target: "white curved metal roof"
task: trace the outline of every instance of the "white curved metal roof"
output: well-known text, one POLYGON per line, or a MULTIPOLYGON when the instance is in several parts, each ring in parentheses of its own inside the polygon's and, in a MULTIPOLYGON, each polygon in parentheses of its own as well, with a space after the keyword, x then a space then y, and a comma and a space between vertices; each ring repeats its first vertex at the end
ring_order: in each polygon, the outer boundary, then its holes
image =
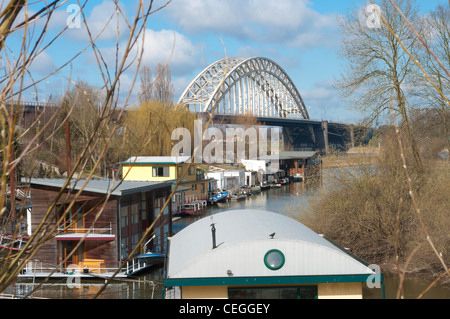
POLYGON ((364 264, 337 247, 299 222, 283 215, 266 211, 248 209, 228 211, 212 215, 216 230, 216 238, 217 248, 212 249, 211 217, 206 217, 190 225, 172 237, 169 252, 168 278, 199 278, 226 277, 230 270, 234 277, 281 276, 357 275, 364 275, 373 274, 372 270, 364 264), (271 270, 264 264, 264 257, 267 252, 273 249, 281 251, 285 257, 285 264, 278 270, 271 270), (273 239, 268 235, 275 233, 273 239))

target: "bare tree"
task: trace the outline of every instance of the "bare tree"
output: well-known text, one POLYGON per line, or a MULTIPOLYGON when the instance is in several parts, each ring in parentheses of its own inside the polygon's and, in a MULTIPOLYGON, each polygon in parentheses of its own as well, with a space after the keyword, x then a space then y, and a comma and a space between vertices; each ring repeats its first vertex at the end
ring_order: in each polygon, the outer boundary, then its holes
POLYGON ((149 66, 144 66, 141 71, 140 78, 140 84, 141 88, 140 95, 140 102, 158 101, 164 104, 169 105, 173 105, 174 93, 174 87, 171 81, 171 72, 170 67, 166 64, 158 63, 156 71, 156 76, 154 79, 152 76, 152 72, 149 66))
POLYGON ((168 65, 162 65, 160 62, 157 66, 157 74, 155 80, 154 95, 154 99, 170 105, 173 104, 174 93, 174 89, 173 85, 171 81, 171 73, 170 69, 168 65))
POLYGON ((141 90, 139 95, 139 99, 141 103, 145 101, 151 101, 153 98, 153 84, 151 68, 147 66, 143 66, 140 73, 140 86, 141 90))
MULTIPOLYGON (((26 0, 12 0, 0 3, 0 52, 3 69, 0 75, 0 122, 2 130, 1 141, 0 220, 13 220, 17 226, 10 232, 13 238, 21 234, 19 226, 23 212, 17 212, 14 206, 16 201, 14 179, 8 178, 14 175, 15 169, 26 157, 39 152, 41 143, 37 143, 45 130, 61 112, 55 112, 51 120, 41 125, 39 118, 21 133, 16 131, 21 112, 20 103, 25 90, 33 90, 39 94, 38 84, 68 65, 77 57, 87 50, 91 50, 96 60, 98 71, 103 81, 102 90, 104 94, 101 100, 96 104, 97 114, 89 125, 91 131, 85 135, 85 146, 80 152, 63 186, 32 233, 29 239, 18 252, 11 249, 2 250, 0 258, 0 292, 10 285, 24 266, 35 256, 44 243, 55 236, 63 218, 73 208, 74 202, 70 203, 62 217, 55 215, 55 205, 73 179, 76 169, 87 181, 75 197, 76 200, 86 184, 99 166, 107 151, 110 143, 118 128, 119 124, 110 125, 110 114, 114 111, 119 112, 119 118, 129 102, 134 83, 137 78, 143 51, 134 49, 143 35, 148 17, 153 13, 153 0, 144 4, 143 0, 139 1, 133 18, 129 22, 118 2, 114 1, 115 9, 104 28, 98 34, 94 34, 85 16, 84 9, 87 1, 80 5, 79 18, 88 35, 87 45, 81 50, 68 57, 64 64, 49 74, 37 79, 29 77, 31 64, 36 63, 36 58, 52 45, 56 39, 67 31, 68 25, 59 32, 51 39, 47 29, 54 13, 67 1, 57 0, 46 4, 32 16, 26 0), (120 18, 128 28, 127 37, 119 47, 117 36, 115 65, 108 65, 103 57, 102 51, 96 44, 97 39, 115 17, 120 18), (121 78, 131 63, 137 64, 131 87, 126 88, 127 94, 119 101, 120 86, 121 78), (15 144, 33 128, 40 127, 26 145, 22 145, 20 152, 15 152, 15 144), (12 33, 22 37, 22 46, 16 51, 8 49, 8 38, 12 33), (18 16, 24 16, 24 21, 16 21, 18 16), (33 83, 25 85, 25 79, 29 79, 33 83), (91 157, 93 150, 97 150, 95 158, 91 157)), ((61 122, 52 129, 57 133, 75 110, 76 99, 68 102, 66 114, 61 122)), ((87 91, 83 89, 77 98, 89 99, 87 91)), ((84 242, 84 237, 72 251, 69 256, 84 242)), ((101 202, 99 213, 104 209, 101 202)), ((0 232, 7 231, 1 227, 0 232)), ((54 135, 50 134, 47 139, 54 135)))
MULTIPOLYGON (((337 87, 341 89, 344 95, 351 99, 352 103, 367 114, 367 118, 371 122, 380 117, 390 116, 390 102, 393 97, 395 101, 395 107, 401 117, 409 142, 417 170, 423 173, 423 166, 410 122, 409 118, 407 98, 409 81, 414 62, 408 53, 403 48, 414 50, 415 45, 418 40, 404 19, 391 5, 388 0, 382 0, 380 6, 380 11, 374 10, 375 19, 381 20, 379 14, 386 23, 371 24, 369 18, 362 14, 371 3, 366 3, 365 7, 351 11, 345 18, 340 21, 343 37, 341 55, 347 62, 346 72, 337 83, 337 87)), ((416 25, 419 19, 414 1, 400 0, 397 4, 411 23, 416 25)))
POLYGON ((450 149, 449 123, 448 114, 450 107, 449 101, 450 97, 450 78, 448 70, 450 70, 450 27, 448 23, 450 20, 450 8, 439 5, 437 8, 424 18, 421 37, 427 46, 419 45, 419 59, 423 68, 432 82, 419 73, 415 81, 416 95, 420 97, 419 103, 425 107, 431 108, 432 112, 437 112, 440 116, 440 126, 441 126, 446 148, 450 149))

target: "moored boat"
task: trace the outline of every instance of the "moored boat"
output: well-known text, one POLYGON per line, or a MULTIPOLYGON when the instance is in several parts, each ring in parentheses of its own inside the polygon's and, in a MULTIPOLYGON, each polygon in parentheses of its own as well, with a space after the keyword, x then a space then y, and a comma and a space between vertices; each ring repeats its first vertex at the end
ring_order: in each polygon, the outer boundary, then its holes
POLYGON ((261 190, 265 190, 270 189, 270 184, 268 184, 265 182, 263 182, 260 187, 261 190))
POLYGON ((261 191, 261 187, 259 186, 255 186, 251 188, 251 193, 254 194, 259 194, 261 191))
POLYGON ((143 262, 147 264, 155 265, 156 264, 160 264, 164 262, 164 259, 165 255, 160 253, 148 252, 147 253, 139 255, 138 257, 139 261, 143 262))
POLYGON ((216 203, 225 202, 228 198, 230 193, 223 191, 215 194, 209 198, 209 202, 213 204, 218 204, 216 203))
POLYGON ((244 200, 245 200, 247 196, 243 193, 239 192, 241 193, 235 193, 231 195, 231 200, 237 201, 244 200))

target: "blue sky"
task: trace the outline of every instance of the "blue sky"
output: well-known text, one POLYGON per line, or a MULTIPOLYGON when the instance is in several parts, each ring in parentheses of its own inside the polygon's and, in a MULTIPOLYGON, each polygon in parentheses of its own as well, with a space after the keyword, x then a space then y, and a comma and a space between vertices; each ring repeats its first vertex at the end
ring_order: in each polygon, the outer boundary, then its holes
MULTIPOLYGON (((311 118, 355 123, 362 116, 349 108, 333 87, 334 80, 339 77, 343 63, 337 56, 340 37, 336 18, 355 6, 361 6, 367 2, 359 0, 173 0, 166 8, 154 14, 149 18, 146 31, 143 63, 154 69, 158 62, 167 63, 173 46, 173 55, 169 62, 177 98, 197 74, 210 64, 225 57, 225 48, 228 57, 248 57, 259 56, 269 58, 278 63, 293 80, 304 100, 311 118)), ((84 80, 97 87, 103 84, 91 50, 87 50, 70 65, 45 81, 40 86, 40 100, 60 95, 65 88, 69 74, 73 80, 84 80)), ((34 79, 46 75, 75 54, 87 44, 86 32, 82 26, 69 30, 39 57, 31 69, 34 79)), ((90 1, 85 12, 93 33, 98 32, 114 11, 112 1, 90 1)), ((97 42, 112 73, 114 70, 114 50, 116 42, 116 25, 114 21, 97 42)), ((57 11, 50 25, 49 35, 64 27, 71 12, 69 6, 77 1, 67 1, 57 11)), ((119 4, 130 21, 135 13, 137 0, 121 0, 119 4)), ((426 13, 440 3, 449 5, 447 0, 418 1, 422 13, 426 13)), ((129 71, 121 81, 122 94, 128 92, 133 74, 129 71)), ((127 31, 124 22, 120 21, 120 46, 126 39, 127 31)), ((8 45, 12 48, 21 40, 17 37, 10 39, 8 45)), ((167 3, 162 0, 155 0, 154 8, 167 3)), ((30 91, 26 99, 34 99, 30 91)))

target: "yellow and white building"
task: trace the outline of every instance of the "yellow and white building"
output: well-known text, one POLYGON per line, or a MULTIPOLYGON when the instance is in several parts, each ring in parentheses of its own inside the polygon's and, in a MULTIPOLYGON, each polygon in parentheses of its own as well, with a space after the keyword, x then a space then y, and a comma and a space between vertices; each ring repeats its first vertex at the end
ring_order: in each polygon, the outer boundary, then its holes
POLYGON ((215 180, 205 177, 204 170, 191 163, 191 156, 138 156, 136 157, 131 157, 122 163, 122 178, 126 181, 152 181, 159 182, 173 180, 175 184, 176 181, 181 180, 180 184, 186 191, 175 194, 172 200, 188 213, 193 213, 193 210, 206 206, 207 200, 215 190, 215 180))

